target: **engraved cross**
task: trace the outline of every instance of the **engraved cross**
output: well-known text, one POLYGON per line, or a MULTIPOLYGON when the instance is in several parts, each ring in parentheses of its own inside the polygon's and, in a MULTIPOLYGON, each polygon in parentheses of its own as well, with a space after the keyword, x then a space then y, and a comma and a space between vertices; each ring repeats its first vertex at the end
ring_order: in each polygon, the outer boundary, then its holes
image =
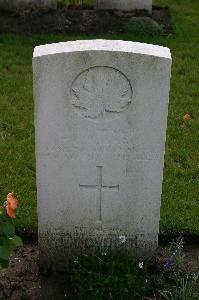
POLYGON ((102 180, 102 170, 103 166, 97 166, 97 184, 95 185, 80 185, 79 183, 79 187, 82 189, 88 189, 97 191, 97 211, 98 217, 97 215, 98 221, 102 222, 102 191, 119 191, 119 185, 120 184, 111 186, 107 185, 103 185, 102 180))

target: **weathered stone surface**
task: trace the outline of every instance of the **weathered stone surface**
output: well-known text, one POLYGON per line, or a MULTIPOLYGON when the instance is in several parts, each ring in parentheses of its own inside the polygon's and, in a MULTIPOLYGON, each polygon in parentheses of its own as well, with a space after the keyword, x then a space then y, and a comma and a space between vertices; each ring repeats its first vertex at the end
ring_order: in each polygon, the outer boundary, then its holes
POLYGON ((29 7, 32 5, 38 5, 39 7, 47 9, 52 8, 56 8, 57 4, 57 0, 0 0, 0 8, 2 8, 9 11, 10 9, 11 11, 14 10, 19 9, 23 7, 29 7))
POLYGON ((110 9, 129 10, 146 10, 151 13, 152 11, 152 0, 96 0, 96 9, 110 9))
POLYGON ((35 109, 36 149, 39 232, 39 243, 42 264, 57 267, 78 253, 91 251, 96 248, 121 247, 140 253, 151 253, 156 248, 158 239, 162 179, 170 79, 171 58, 169 49, 164 47, 124 41, 93 40, 69 42, 40 46, 35 48, 33 62, 35 109), (120 241, 120 236, 125 236, 127 240, 123 245, 120 241))

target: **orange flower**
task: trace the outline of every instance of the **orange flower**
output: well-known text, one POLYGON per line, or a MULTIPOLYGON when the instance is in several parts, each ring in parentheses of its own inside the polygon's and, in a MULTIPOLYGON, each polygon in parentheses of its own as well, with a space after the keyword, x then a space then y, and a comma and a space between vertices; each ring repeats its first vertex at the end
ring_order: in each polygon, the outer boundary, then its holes
POLYGON ((184 115, 183 118, 184 121, 188 121, 192 120, 192 116, 191 115, 187 113, 187 114, 184 115))
POLYGON ((18 208, 19 204, 18 200, 17 199, 12 196, 14 196, 14 192, 12 192, 7 195, 6 209, 7 213, 10 218, 16 218, 16 216, 13 211, 17 208, 18 208))

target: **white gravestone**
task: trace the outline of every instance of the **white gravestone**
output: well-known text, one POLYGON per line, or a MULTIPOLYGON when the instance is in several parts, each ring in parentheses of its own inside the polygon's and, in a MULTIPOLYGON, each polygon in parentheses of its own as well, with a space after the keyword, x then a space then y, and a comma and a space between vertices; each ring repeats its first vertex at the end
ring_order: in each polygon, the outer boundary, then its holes
POLYGON ((96 9, 110 9, 129 10, 146 10, 151 13, 152 11, 152 0, 96 0, 96 6, 95 4, 96 9))
POLYGON ((34 81, 35 113, 37 179, 39 230, 39 246, 43 265, 58 268, 79 253, 102 249, 123 247, 139 253, 152 253, 157 246, 159 227, 161 192, 169 94, 171 59, 170 50, 164 47, 124 41, 93 40, 69 42, 40 46, 35 48, 33 61, 34 81), (121 245, 119 236, 126 236, 126 242, 121 245))

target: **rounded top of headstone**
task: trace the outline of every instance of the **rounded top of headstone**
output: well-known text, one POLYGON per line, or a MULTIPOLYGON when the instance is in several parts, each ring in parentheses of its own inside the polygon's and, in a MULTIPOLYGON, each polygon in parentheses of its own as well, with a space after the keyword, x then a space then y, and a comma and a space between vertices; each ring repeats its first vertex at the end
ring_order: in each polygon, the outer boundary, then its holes
POLYGON ((95 40, 83 40, 64 42, 49 44, 39 46, 35 47, 33 55, 34 58, 37 57, 62 53, 76 52, 87 51, 102 51, 121 52, 132 53, 160 57, 164 58, 171 59, 171 54, 169 48, 156 45, 128 41, 116 40, 104 40, 99 39, 95 40))

